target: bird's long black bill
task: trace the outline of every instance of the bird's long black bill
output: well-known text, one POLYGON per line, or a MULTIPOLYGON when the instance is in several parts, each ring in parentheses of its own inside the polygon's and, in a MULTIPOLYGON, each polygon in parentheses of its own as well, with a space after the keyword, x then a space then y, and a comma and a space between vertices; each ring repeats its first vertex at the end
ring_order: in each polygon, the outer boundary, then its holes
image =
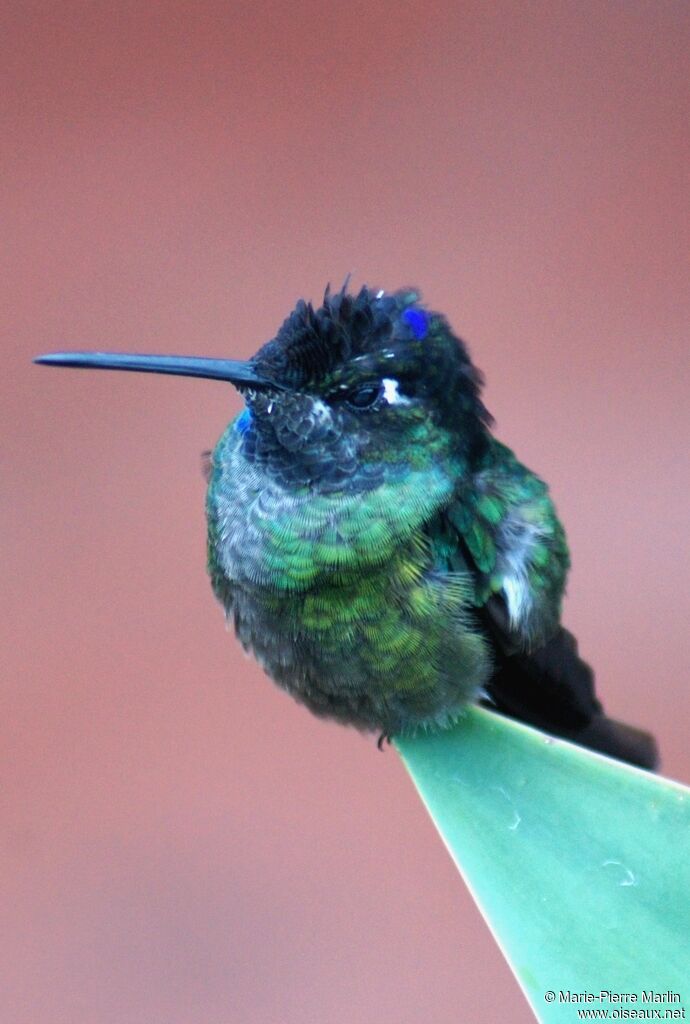
POLYGON ((80 368, 118 370, 175 375, 221 380, 245 387, 278 389, 282 386, 259 373, 251 362, 188 356, 174 356, 95 352, 59 352, 40 356, 34 359, 36 364, 80 368))

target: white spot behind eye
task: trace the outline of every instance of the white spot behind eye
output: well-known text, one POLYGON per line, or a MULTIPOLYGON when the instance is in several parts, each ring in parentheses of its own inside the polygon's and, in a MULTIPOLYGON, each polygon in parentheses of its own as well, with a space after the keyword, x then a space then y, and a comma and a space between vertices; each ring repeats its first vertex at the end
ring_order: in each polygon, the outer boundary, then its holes
POLYGON ((382 380, 384 397, 389 405, 406 405, 410 404, 410 400, 399 393, 399 382, 390 378, 383 378, 382 380))
POLYGON ((384 295, 385 293, 383 289, 380 289, 376 294, 376 299, 381 299, 384 295))

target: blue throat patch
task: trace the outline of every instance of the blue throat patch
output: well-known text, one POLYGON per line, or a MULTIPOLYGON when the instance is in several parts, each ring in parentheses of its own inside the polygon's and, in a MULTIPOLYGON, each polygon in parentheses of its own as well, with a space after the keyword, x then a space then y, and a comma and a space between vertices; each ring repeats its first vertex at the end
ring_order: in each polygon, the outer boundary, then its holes
POLYGON ((250 408, 245 408, 236 420, 235 423, 235 429, 240 435, 244 436, 251 425, 252 415, 250 408))

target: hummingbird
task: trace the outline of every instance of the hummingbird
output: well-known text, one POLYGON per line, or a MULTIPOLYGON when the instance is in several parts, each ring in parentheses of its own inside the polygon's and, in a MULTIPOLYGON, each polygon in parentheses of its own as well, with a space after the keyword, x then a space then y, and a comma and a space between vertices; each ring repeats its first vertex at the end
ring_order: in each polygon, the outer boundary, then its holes
POLYGON ((652 735, 607 717, 596 695, 592 669, 581 659, 575 638, 561 623, 561 606, 570 561, 566 538, 546 484, 492 434, 492 419, 481 399, 483 378, 444 315, 427 309, 416 289, 348 291, 348 280, 337 293, 327 287, 320 307, 301 299, 274 336, 249 361, 97 352, 62 352, 38 357, 41 364, 182 375, 229 381, 241 395, 246 407, 228 426, 210 456, 207 476, 208 566, 212 587, 241 643, 278 685, 317 715, 379 734, 379 744, 397 735, 447 728, 458 720, 469 702, 479 702, 549 733, 650 770, 657 765, 656 745, 652 735))

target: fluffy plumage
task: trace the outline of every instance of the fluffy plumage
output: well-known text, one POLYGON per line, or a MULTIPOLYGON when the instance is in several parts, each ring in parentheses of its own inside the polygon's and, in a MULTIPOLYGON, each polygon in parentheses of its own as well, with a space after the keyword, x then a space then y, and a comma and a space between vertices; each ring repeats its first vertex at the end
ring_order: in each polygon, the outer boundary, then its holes
POLYGON ((589 744, 646 765, 654 758, 649 743, 628 744, 612 722, 592 737, 592 723, 607 722, 594 695, 592 677, 558 622, 569 560, 565 537, 545 484, 490 434, 491 419, 480 398, 481 376, 443 315, 424 309, 412 288, 389 295, 364 288, 356 295, 327 292, 319 310, 301 300, 274 337, 250 361, 258 376, 274 383, 274 387, 241 386, 248 409, 230 425, 214 451, 208 495, 209 568, 214 588, 245 647, 253 652, 274 680, 317 714, 388 734, 438 727, 455 720, 468 700, 483 698, 514 714, 576 739, 589 729, 589 744), (530 698, 520 706, 520 686, 530 698))

